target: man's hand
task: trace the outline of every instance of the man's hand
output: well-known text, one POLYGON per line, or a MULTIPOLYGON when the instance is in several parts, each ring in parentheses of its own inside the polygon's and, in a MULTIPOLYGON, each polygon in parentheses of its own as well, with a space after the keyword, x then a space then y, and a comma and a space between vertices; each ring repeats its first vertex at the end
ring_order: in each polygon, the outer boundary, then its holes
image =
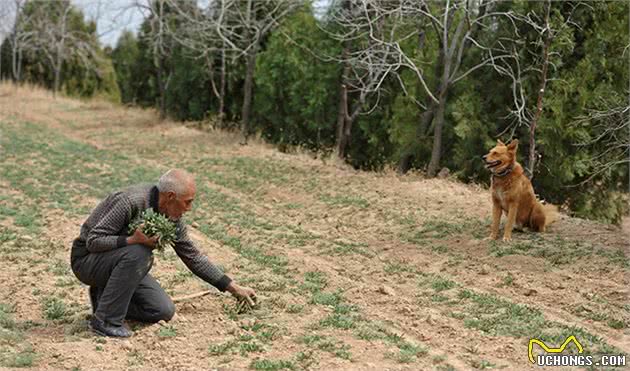
POLYGON ((151 237, 146 236, 141 230, 142 226, 135 230, 132 236, 127 237, 127 245, 140 244, 148 247, 152 249, 156 247, 157 240, 157 236, 151 237))
POLYGON ((233 281, 227 286, 226 290, 230 292, 234 297, 240 301, 246 301, 253 308, 256 304, 256 295, 253 289, 247 287, 243 287, 238 285, 233 281))

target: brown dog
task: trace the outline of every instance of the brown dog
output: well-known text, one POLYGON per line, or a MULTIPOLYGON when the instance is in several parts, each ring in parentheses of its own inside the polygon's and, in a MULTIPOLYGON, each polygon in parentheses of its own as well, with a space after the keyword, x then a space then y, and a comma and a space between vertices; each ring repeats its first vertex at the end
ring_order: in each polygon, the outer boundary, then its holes
POLYGON ((515 226, 519 228, 528 227, 535 231, 544 232, 546 228, 555 218, 556 214, 555 207, 551 205, 543 205, 536 199, 531 182, 524 174, 523 168, 516 160, 518 140, 514 139, 507 146, 499 140, 496 146, 487 154, 483 156, 486 166, 492 173, 491 187, 493 206, 493 215, 491 235, 491 239, 498 238, 500 219, 503 212, 507 213, 507 220, 505 226, 503 241, 507 242, 511 241, 512 230, 515 226))

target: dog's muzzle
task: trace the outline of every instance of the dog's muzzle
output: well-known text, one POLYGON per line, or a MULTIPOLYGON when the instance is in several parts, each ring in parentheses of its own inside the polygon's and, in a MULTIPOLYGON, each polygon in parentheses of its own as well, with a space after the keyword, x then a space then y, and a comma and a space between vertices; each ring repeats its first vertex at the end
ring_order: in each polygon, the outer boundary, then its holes
POLYGON ((501 161, 500 160, 492 161, 487 161, 487 155, 482 156, 482 157, 485 163, 485 167, 488 169, 490 169, 500 165, 501 163, 501 161))

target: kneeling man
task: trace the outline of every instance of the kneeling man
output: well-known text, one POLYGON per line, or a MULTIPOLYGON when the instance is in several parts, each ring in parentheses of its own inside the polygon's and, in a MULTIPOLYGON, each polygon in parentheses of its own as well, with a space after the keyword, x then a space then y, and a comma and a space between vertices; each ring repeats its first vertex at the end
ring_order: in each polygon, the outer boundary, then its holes
POLYGON ((173 169, 162 175, 157 184, 138 185, 111 194, 96 207, 82 226, 79 237, 74 240, 71 252, 71 267, 77 278, 88 286, 93 313, 90 325, 93 331, 100 335, 116 337, 128 337, 133 334, 123 325, 124 318, 153 323, 171 319, 175 312, 174 303, 155 279, 149 274, 153 261, 153 250, 156 245, 156 238, 149 238, 138 229, 131 236, 127 235, 128 226, 144 209, 151 208, 176 223, 178 234, 173 248, 178 256, 192 272, 221 291, 228 291, 239 300, 246 300, 254 306, 255 293, 252 289, 238 285, 198 250, 188 236, 186 226, 181 218, 184 213, 191 210, 196 190, 194 178, 185 170, 173 169))

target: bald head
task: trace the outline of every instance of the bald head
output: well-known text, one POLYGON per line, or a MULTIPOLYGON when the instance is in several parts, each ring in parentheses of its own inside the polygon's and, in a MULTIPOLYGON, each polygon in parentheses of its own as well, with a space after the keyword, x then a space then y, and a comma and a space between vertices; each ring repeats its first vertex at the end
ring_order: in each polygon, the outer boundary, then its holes
POLYGON ((179 196, 189 192, 190 189, 195 187, 194 179, 192 175, 186 171, 181 169, 171 169, 162 175, 159 180, 157 186, 160 193, 172 192, 179 196))

